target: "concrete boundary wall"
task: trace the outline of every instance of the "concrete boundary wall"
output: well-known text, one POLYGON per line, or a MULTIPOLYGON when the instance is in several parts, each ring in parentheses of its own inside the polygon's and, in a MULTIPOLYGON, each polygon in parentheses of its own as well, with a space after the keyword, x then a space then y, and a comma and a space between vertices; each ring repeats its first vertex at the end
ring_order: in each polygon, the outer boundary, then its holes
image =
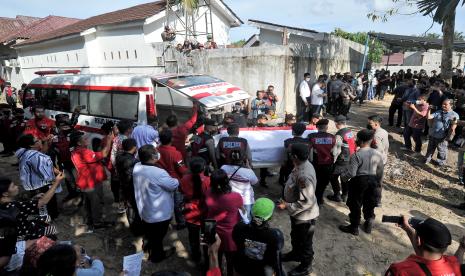
POLYGON ((166 49, 166 45, 153 44, 156 53, 165 49, 164 59, 166 72, 195 73, 209 74, 237 85, 254 96, 257 90, 264 89, 270 84, 274 85, 276 93, 280 100, 278 104, 278 112, 296 112, 297 92, 298 85, 302 79, 305 72, 310 72, 313 81, 321 74, 333 74, 337 72, 354 72, 359 71, 363 60, 364 46, 341 38, 331 36, 320 44, 294 44, 286 46, 271 45, 247 48, 236 48, 194 51, 186 55, 171 48, 166 49))

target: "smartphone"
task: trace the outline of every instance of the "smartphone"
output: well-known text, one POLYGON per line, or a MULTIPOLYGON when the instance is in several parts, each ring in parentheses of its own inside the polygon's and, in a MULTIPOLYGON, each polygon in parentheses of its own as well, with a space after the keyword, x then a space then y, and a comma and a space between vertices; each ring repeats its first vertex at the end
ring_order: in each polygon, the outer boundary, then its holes
POLYGON ((216 240, 216 224, 217 224, 216 220, 210 219, 206 219, 204 222, 202 231, 203 233, 203 242, 204 242, 209 245, 213 244, 216 240))

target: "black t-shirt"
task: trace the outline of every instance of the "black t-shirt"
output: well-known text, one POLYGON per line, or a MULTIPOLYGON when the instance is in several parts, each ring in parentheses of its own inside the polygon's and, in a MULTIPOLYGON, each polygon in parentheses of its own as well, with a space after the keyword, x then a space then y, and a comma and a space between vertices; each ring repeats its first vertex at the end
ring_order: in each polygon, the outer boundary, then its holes
POLYGON ((234 257, 235 270, 242 275, 249 275, 258 276, 265 275, 264 269, 266 265, 273 268, 276 276, 282 275, 282 267, 280 257, 280 252, 284 244, 284 240, 283 233, 278 229, 266 227, 260 227, 250 224, 248 225, 241 222, 233 228, 233 239, 237 247, 237 251, 234 257))

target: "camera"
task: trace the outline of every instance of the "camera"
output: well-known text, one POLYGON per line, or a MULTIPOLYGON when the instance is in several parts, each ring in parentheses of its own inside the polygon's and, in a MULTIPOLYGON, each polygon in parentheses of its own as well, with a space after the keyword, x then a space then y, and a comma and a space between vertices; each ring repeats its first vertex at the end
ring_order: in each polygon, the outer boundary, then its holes
POLYGON ((209 245, 215 243, 216 239, 216 224, 217 224, 216 220, 210 219, 206 219, 204 222, 202 231, 203 235, 203 242, 204 242, 209 245))
MULTIPOLYGON (((403 224, 403 220, 401 216, 391 216, 383 215, 382 218, 382 222, 385 223, 395 223, 401 225, 403 224)), ((420 223, 424 220, 416 217, 411 217, 408 221, 409 225, 410 225, 414 228, 420 223)))

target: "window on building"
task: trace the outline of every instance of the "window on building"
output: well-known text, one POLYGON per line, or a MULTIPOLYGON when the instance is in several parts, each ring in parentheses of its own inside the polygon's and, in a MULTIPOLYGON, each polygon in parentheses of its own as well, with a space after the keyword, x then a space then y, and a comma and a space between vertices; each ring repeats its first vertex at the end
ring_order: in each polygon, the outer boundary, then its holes
POLYGON ((90 91, 89 94, 89 113, 93 115, 99 116, 110 117, 112 116, 111 99, 111 93, 98 91, 90 91))
POLYGON ((136 60, 138 58, 137 54, 137 50, 134 50, 134 55, 136 60))
POLYGON ((129 58, 129 53, 127 49, 126 51, 126 56, 128 60, 129 58))
POLYGON ((104 60, 108 59, 106 58, 106 54, 107 53, 103 52, 104 58, 104 60))
POLYGON ((78 53, 75 54, 76 58, 77 63, 79 61, 79 57, 78 53))
POLYGON ((47 62, 49 62, 49 56, 45 57, 47 58, 47 62))
POLYGON ((137 120, 139 96, 138 93, 127 93, 113 92, 112 104, 113 116, 117 118, 124 119, 137 120))
POLYGON ((114 60, 114 56, 112 51, 111 54, 111 59, 114 60))
POLYGON ((57 59, 55 54, 54 57, 54 61, 57 62, 57 59))
POLYGON ((70 60, 69 54, 66 54, 67 58, 67 61, 69 64, 70 60))
POLYGON ((121 53, 122 52, 118 51, 118 56, 121 61, 121 53))

